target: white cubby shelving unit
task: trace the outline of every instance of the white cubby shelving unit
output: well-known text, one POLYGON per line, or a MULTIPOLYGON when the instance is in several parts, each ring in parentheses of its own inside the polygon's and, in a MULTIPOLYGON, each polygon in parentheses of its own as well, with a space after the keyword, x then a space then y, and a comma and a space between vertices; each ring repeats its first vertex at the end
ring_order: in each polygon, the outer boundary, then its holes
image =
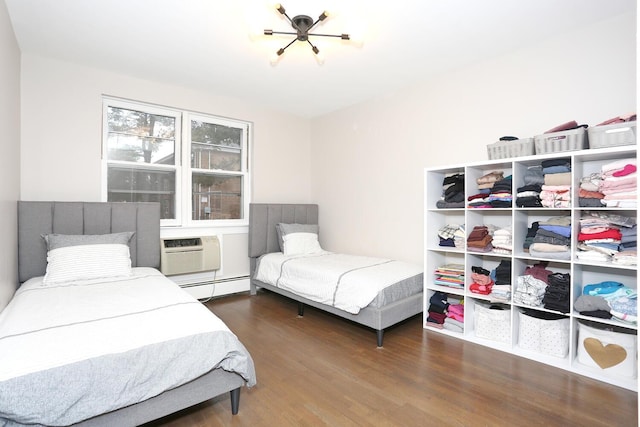
POLYGON ((580 150, 485 161, 451 166, 426 168, 424 172, 424 269, 425 281, 423 327, 431 331, 480 344, 537 361, 634 391, 638 391, 637 366, 637 343, 629 355, 633 360, 634 372, 589 366, 581 362, 579 355, 581 321, 587 320, 603 327, 611 325, 622 329, 637 340, 637 326, 630 323, 581 315, 573 308, 585 285, 607 281, 616 281, 637 290, 637 266, 627 266, 610 263, 590 263, 578 260, 577 251, 580 217, 588 211, 605 211, 637 219, 637 209, 597 207, 579 207, 578 192, 581 178, 601 169, 602 165, 619 160, 636 158, 636 145, 580 150), (510 337, 508 341, 477 336, 474 311, 484 304, 491 303, 491 297, 470 292, 472 266, 481 266, 490 271, 496 268, 503 259, 511 261, 511 300, 502 303, 508 308, 510 337), (571 206, 560 208, 536 208, 516 207, 516 189, 524 185, 524 173, 528 167, 541 164, 544 159, 568 158, 571 163, 571 206), (465 206, 461 208, 437 208, 436 203, 442 196, 444 178, 452 174, 465 174, 465 198, 478 192, 476 179, 490 172, 498 170, 512 176, 513 207, 509 208, 476 209, 465 206), (568 273, 570 277, 570 311, 566 313, 513 303, 513 294, 517 277, 523 274, 525 268, 541 262, 548 262, 546 268, 556 273, 568 273), (519 323, 522 310, 554 313, 568 319, 569 329, 568 351, 564 357, 522 348, 519 344, 519 323), (513 250, 510 255, 469 251, 464 247, 439 246, 438 230, 446 224, 464 224, 467 237, 475 225, 491 224, 501 227, 511 226, 513 238, 513 250), (535 221, 543 221, 555 216, 571 216, 571 258, 567 260, 542 259, 533 257, 522 248, 529 226, 535 221), (428 326, 427 320, 431 297, 437 290, 455 299, 464 298, 464 319, 462 332, 428 326), (433 284, 434 271, 445 264, 458 264, 465 267, 465 284, 464 289, 433 284))

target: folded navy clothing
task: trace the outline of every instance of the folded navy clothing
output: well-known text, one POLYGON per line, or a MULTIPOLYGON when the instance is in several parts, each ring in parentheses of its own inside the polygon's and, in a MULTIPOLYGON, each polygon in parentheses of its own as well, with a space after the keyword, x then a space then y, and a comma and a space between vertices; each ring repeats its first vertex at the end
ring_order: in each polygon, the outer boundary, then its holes
POLYGON ((553 159, 543 160, 541 163, 542 169, 555 166, 566 166, 570 168, 571 166, 570 158, 556 158, 558 159, 553 159))
POLYGON ((542 188, 540 184, 528 184, 517 188, 517 192, 519 193, 524 192, 530 192, 528 191, 535 192, 541 192, 542 188))

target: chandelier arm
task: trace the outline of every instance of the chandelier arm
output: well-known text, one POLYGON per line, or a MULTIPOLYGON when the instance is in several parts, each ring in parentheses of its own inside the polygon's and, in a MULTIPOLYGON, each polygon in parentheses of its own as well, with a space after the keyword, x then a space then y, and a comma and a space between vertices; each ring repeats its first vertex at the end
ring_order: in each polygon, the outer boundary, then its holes
POLYGON ((308 34, 308 36, 313 36, 332 37, 341 38, 347 40, 351 39, 350 38, 349 34, 329 34, 315 33, 311 33, 313 34, 308 34))
POLYGON ((309 26, 307 30, 307 34, 310 35, 309 33, 316 25, 317 24, 321 21, 321 19, 317 19, 313 24, 309 26))
POLYGON ((281 48, 282 53, 295 42, 297 41, 297 38, 295 38, 290 42, 285 46, 286 47, 281 48))
POLYGON ((265 34, 268 35, 276 34, 285 35, 293 35, 297 36, 297 33, 295 32, 288 32, 274 31, 270 31, 270 34, 265 34))
POLYGON ((312 51, 317 55, 319 53, 319 49, 307 38, 307 40, 306 40, 311 47, 312 47, 312 51))

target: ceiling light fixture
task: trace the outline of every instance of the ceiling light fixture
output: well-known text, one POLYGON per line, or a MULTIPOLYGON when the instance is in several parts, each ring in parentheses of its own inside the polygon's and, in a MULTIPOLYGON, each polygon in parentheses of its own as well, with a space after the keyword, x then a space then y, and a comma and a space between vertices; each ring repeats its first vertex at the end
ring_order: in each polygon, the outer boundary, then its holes
POLYGON ((329 37, 339 38, 343 40, 350 40, 349 34, 329 34, 309 33, 318 23, 327 19, 329 15, 327 11, 323 11, 315 22, 310 16, 304 15, 297 15, 292 18, 288 16, 284 7, 280 4, 276 4, 275 8, 279 13, 287 18, 295 32, 276 31, 269 29, 264 29, 264 35, 294 35, 295 37, 291 42, 276 52, 273 62, 275 62, 285 51, 289 47, 296 41, 307 42, 318 59, 320 59, 320 51, 317 46, 313 44, 309 38, 312 36, 329 37))

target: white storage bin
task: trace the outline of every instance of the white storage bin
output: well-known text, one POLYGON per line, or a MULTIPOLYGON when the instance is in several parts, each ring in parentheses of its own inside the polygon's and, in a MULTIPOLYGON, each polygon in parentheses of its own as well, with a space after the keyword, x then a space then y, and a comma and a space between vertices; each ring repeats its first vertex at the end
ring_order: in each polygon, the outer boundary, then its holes
POLYGON ((578 127, 580 128, 570 130, 550 133, 539 135, 534 137, 535 149, 535 154, 548 154, 560 152, 580 150, 588 148, 587 133, 584 127, 578 127))
POLYGON ((511 313, 511 309, 499 304, 486 305, 476 302, 474 308, 474 314, 475 336, 481 338, 504 343, 511 343, 511 323, 510 319, 511 313))
POLYGON ((636 142, 636 121, 632 121, 592 127, 588 127, 588 136, 590 148, 602 148, 626 145, 634 145, 636 142))
POLYGON ((633 378, 637 378, 637 335, 618 332, 596 328, 580 322, 578 324, 578 345, 577 358, 579 363, 591 367, 596 368, 614 376, 633 378))
POLYGON ((525 138, 527 139, 522 139, 507 141, 499 141, 495 143, 487 145, 488 158, 491 160, 525 156, 534 155, 535 153, 534 142, 534 138, 525 138))
POLYGON ((551 320, 535 317, 522 312, 518 310, 519 325, 518 344, 521 348, 549 355, 563 358, 568 355, 570 338, 570 319, 566 317, 551 320))

